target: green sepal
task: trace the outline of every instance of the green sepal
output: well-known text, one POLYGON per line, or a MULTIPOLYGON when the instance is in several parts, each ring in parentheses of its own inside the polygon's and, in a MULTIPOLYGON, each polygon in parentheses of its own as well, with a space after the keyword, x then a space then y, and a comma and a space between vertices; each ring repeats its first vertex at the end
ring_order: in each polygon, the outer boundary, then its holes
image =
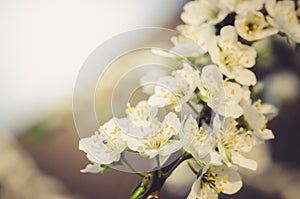
POLYGON ((145 191, 145 187, 141 184, 143 183, 141 181, 140 183, 136 185, 136 186, 132 191, 130 195, 130 199, 138 199, 138 197, 142 195, 145 191))
POLYGON ((100 172, 102 173, 106 172, 110 167, 107 165, 100 165, 101 169, 102 168, 104 169, 100 172))

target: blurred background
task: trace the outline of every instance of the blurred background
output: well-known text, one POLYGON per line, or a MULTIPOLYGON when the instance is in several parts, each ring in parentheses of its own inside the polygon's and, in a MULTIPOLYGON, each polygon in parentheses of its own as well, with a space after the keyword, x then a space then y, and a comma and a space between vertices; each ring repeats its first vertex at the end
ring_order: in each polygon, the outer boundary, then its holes
MULTIPOLYGON (((140 179, 134 175, 111 170, 99 175, 83 174, 79 172, 88 162, 84 154, 78 150, 79 137, 76 131, 72 115, 72 94, 77 75, 81 66, 90 53, 103 42, 115 35, 139 27, 162 27, 174 29, 181 23, 179 16, 183 6, 188 1, 158 0, 139 0, 119 1, 92 0, 88 1, 78 0, 21 0, 0 0, 0 113, 0 199, 97 199, 101 198, 118 199, 128 198, 130 192, 140 179)), ((269 123, 270 128, 274 131, 276 138, 253 152, 252 156, 259 161, 259 168, 257 172, 242 171, 245 186, 238 194, 230 197, 223 195, 219 198, 230 198, 285 199, 298 198, 300 183, 300 157, 297 153, 300 139, 299 129, 300 107, 299 89, 300 69, 300 55, 283 39, 278 37, 255 44, 259 52, 258 64, 254 69, 260 80, 264 80, 264 100, 276 104, 280 109, 279 115, 269 123)), ((185 198, 193 181, 183 165, 168 181, 162 192, 162 198, 185 198)))

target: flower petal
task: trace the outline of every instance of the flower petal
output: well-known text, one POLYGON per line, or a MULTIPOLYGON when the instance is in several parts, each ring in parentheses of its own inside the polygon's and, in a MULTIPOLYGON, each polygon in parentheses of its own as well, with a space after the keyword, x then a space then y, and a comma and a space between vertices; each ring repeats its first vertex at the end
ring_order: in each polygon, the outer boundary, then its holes
POLYGON ((101 172, 105 170, 103 167, 102 168, 100 164, 93 163, 95 164, 90 164, 86 165, 86 166, 85 168, 80 170, 81 173, 91 173, 95 174, 101 172))
POLYGON ((255 170, 257 169, 257 165, 256 161, 249 159, 248 159, 241 155, 236 153, 235 152, 232 156, 232 162, 240 166, 248 169, 255 170))
POLYGON ((247 69, 244 69, 240 71, 235 78, 237 82, 241 83, 240 84, 249 86, 251 85, 255 85, 257 80, 256 81, 256 77, 255 74, 251 71, 247 69))
POLYGON ((230 171, 228 171, 227 178, 227 183, 224 183, 222 187, 223 187, 223 191, 222 192, 226 194, 233 194, 239 191, 241 188, 243 184, 241 178, 240 174, 236 171, 232 170, 230 171))

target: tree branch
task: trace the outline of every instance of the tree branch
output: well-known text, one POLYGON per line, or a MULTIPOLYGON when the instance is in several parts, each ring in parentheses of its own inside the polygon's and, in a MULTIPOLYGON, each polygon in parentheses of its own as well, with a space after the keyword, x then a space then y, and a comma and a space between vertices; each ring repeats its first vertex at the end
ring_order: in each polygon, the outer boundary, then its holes
POLYGON ((154 171, 150 173, 145 177, 143 179, 141 184, 135 189, 138 190, 143 190, 142 194, 141 191, 139 193, 133 192, 130 199, 159 199, 159 192, 164 184, 166 180, 177 167, 183 162, 188 159, 192 158, 191 154, 185 152, 182 156, 181 156, 175 161, 168 165, 161 168, 162 175, 160 176, 158 170, 154 171))

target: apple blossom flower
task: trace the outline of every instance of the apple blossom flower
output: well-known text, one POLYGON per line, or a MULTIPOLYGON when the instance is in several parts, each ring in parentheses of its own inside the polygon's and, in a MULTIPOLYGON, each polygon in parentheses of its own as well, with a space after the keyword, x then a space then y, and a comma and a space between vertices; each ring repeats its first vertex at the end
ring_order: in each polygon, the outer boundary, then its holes
POLYGON ((126 143, 129 148, 130 149, 134 151, 139 151, 139 144, 137 144, 137 139, 142 139, 144 134, 147 132, 152 132, 158 129, 160 124, 156 116, 157 112, 158 112, 157 108, 150 106, 149 105, 146 100, 142 100, 134 107, 133 107, 129 104, 127 104, 126 115, 128 116, 125 118, 116 119, 118 125, 121 129, 122 133, 120 135, 123 140, 127 142, 126 143))
POLYGON ((236 12, 237 14, 241 14, 245 13, 249 11, 257 11, 262 9, 265 0, 220 0, 220 4, 228 9, 232 12, 236 12))
POLYGON ((155 115, 156 116, 158 111, 157 108, 150 106, 145 100, 141 100, 135 107, 131 107, 131 105, 129 104, 127 104, 126 114, 129 119, 136 123, 136 124, 141 123, 145 124, 146 123, 150 124, 151 121, 155 119, 155 115))
POLYGON ((203 125, 203 126, 199 128, 196 119, 194 119, 190 114, 185 120, 183 124, 183 126, 181 138, 183 146, 183 148, 194 156, 195 158, 200 159, 204 159, 212 150, 215 146, 216 142, 216 139, 214 134, 213 129, 212 129, 206 125, 203 125))
POLYGON ((226 16, 229 12, 225 7, 221 6, 219 6, 219 1, 217 0, 198 0, 196 1, 192 1, 188 3, 184 6, 184 11, 181 15, 181 19, 187 24, 192 25, 199 25, 203 23, 206 23, 214 25, 222 21, 226 16))
POLYGON ((264 4, 265 0, 236 0, 236 8, 235 12, 240 15, 241 14, 254 11, 258 11, 262 9, 264 4))
POLYGON ((264 115, 267 119, 268 120, 270 120, 277 116, 278 112, 278 108, 277 108, 271 104, 267 103, 262 103, 262 100, 261 99, 257 99, 259 100, 255 101, 253 105, 257 108, 258 112, 264 115))
POLYGON ((125 142, 120 138, 121 130, 116 122, 116 118, 113 118, 98 129, 100 131, 96 131, 94 135, 90 137, 82 138, 79 143, 79 149, 87 153, 87 157, 91 162, 99 164, 111 164, 111 163, 119 160, 121 152, 122 153, 126 147, 125 142))
POLYGON ((203 46, 199 45, 191 39, 193 38, 186 37, 186 35, 180 35, 177 37, 172 37, 171 40, 174 45, 174 46, 170 51, 181 56, 188 57, 196 57, 200 55, 198 54, 204 54, 206 51, 202 48, 206 46, 203 46))
POLYGON ((218 153, 220 154, 221 158, 229 167, 233 164, 246 168, 253 170, 257 170, 257 163, 253 160, 248 159, 244 156, 249 152, 250 152, 253 146, 254 142, 253 142, 250 134, 248 134, 246 130, 242 128, 237 129, 237 123, 234 119, 230 118, 225 118, 225 120, 219 134, 218 133, 217 143, 218 153))
POLYGON ((219 66, 220 70, 224 75, 230 79, 235 79, 239 83, 243 85, 256 85, 256 77, 254 73, 247 68, 252 68, 255 63, 256 53, 255 48, 245 45, 241 44, 237 39, 238 38, 235 30, 233 26, 226 26, 221 29, 220 37, 219 35, 216 40, 209 50, 209 53, 213 62, 219 66))
POLYGON ((242 103, 242 106, 244 111, 244 115, 246 119, 249 124, 253 129, 253 132, 259 139, 263 140, 274 139, 274 137, 273 132, 269 129, 266 128, 267 120, 263 114, 259 113, 257 109, 254 107, 250 105, 242 103))
POLYGON ((235 22, 235 26, 238 33, 241 37, 248 41, 254 41, 262 39, 272 35, 277 34, 278 30, 269 26, 268 22, 266 20, 264 15, 260 12, 255 11, 257 12, 247 12, 243 14, 239 15, 237 15, 235 22))
MULTIPOLYGON (((142 91, 147 94, 151 96, 154 92, 154 86, 159 78, 168 74, 166 70, 159 69, 155 69, 146 73, 140 80, 140 84, 142 87, 142 91)), ((152 49, 152 52, 155 54, 162 56, 174 56, 174 55, 165 51, 158 49, 152 49)))
POLYGON ((267 19, 270 24, 281 32, 286 34, 289 38, 298 43, 300 43, 300 26, 298 18, 297 12, 295 9, 295 3, 296 2, 287 0, 283 1, 280 1, 276 2, 276 0, 270 0, 266 1, 266 9, 268 13, 267 19))
POLYGON ((180 122, 176 114, 170 111, 165 117, 163 121, 161 122, 156 119, 146 122, 134 122, 130 119, 120 119, 118 122, 123 131, 122 137, 126 142, 128 146, 131 150, 139 152, 143 156, 148 156, 149 158, 153 158, 158 155, 163 156, 167 156, 177 151, 182 148, 179 138, 177 140, 180 129, 180 122))
POLYGON ((161 123, 156 116, 157 112, 157 108, 151 106, 145 101, 141 101, 135 106, 137 107, 132 107, 128 104, 126 112, 127 114, 127 118, 122 118, 117 120, 122 132, 121 136, 123 140, 125 140, 129 149, 139 152, 142 156, 149 156, 149 158, 153 158, 157 155, 166 156, 180 149, 181 145, 179 141, 176 136, 179 134, 180 128, 180 122, 175 113, 169 112, 161 123))
POLYGON ((214 110, 214 112, 223 116, 228 117, 238 118, 243 113, 239 103, 242 98, 243 94, 243 90, 239 84, 227 81, 223 81, 222 75, 219 71, 218 67, 214 65, 209 65, 202 68, 201 81, 198 86, 199 89, 202 96, 207 103, 208 106, 214 110))
POLYGON ((189 25, 182 25, 177 28, 181 33, 199 46, 201 47, 201 51, 199 50, 197 51, 201 54, 205 54, 208 50, 210 43, 213 39, 215 36, 215 27, 209 24, 205 23, 197 26, 189 25))
POLYGON ((192 188, 187 198, 188 199, 217 199, 219 193, 229 194, 233 194, 240 190, 242 183, 241 178, 235 167, 230 167, 230 168, 225 165, 221 166, 213 166, 207 165, 203 170, 200 177, 193 183, 192 188))
POLYGON ((199 71, 193 68, 189 64, 185 63, 183 65, 183 69, 174 71, 171 76, 165 76, 158 79, 158 83, 155 87, 155 92, 148 100, 149 105, 154 107, 158 107, 162 108, 168 105, 172 105, 175 107, 175 111, 177 112, 181 111, 182 105, 188 101, 191 97, 196 88, 197 83, 199 74, 199 71))
POLYGON ((277 113, 277 109, 271 105, 269 104, 263 104, 262 105, 261 100, 259 100, 253 103, 250 97, 250 91, 249 90, 245 91, 244 96, 240 103, 243 109, 243 113, 246 120, 253 130, 254 135, 260 140, 265 140, 274 139, 274 136, 272 130, 266 128, 267 126, 268 119, 265 115, 275 114, 277 113))

